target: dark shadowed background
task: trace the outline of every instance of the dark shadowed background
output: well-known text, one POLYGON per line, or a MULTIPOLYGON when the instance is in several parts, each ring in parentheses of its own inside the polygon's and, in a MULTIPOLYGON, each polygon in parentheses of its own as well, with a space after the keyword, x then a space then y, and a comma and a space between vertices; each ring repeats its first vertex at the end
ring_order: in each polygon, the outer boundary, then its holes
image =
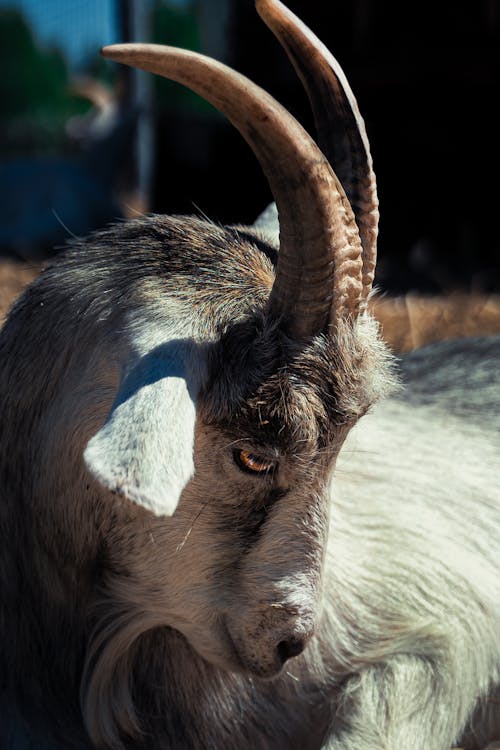
MULTIPOLYGON (((148 40, 189 47, 222 59, 269 90, 313 133, 307 100, 288 60, 255 12, 252 0, 0 0, 0 44, 2 120, 0 139, 0 254, 27 259, 45 257, 71 234, 81 235, 114 219, 141 211, 202 213, 220 222, 251 222, 272 198, 256 161, 241 137, 213 109, 175 84, 118 69, 94 54, 101 45, 117 41, 148 40)), ((387 292, 500 292, 499 175, 498 117, 495 110, 499 87, 500 11, 498 0, 396 2, 392 0, 289 0, 289 5, 331 49, 344 67, 365 118, 377 173, 382 214, 377 285, 387 292)))

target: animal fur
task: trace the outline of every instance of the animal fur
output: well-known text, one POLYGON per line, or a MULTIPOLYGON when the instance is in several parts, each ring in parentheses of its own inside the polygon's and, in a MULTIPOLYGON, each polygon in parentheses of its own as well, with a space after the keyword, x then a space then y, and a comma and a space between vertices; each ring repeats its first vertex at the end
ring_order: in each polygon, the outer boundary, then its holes
MULTIPOLYGON (((375 264, 377 200, 366 136, 352 93, 332 55, 276 0, 257 0, 258 8, 294 61, 312 62, 310 97, 326 88, 349 136, 332 154, 340 179, 310 137, 269 96, 224 67, 193 54, 139 46, 130 53, 136 63, 180 72, 227 106, 264 166, 280 209, 280 253, 261 228, 219 227, 193 217, 148 217, 110 228, 73 244, 29 287, 15 305, 0 334, 0 747, 12 750, 201 750, 205 748, 256 750, 448 750, 460 740, 468 750, 480 750, 500 736, 494 693, 500 683, 500 366, 500 338, 467 339, 430 346, 395 362, 366 306, 375 264)), ((120 46, 115 55, 128 57, 131 49, 120 46)))

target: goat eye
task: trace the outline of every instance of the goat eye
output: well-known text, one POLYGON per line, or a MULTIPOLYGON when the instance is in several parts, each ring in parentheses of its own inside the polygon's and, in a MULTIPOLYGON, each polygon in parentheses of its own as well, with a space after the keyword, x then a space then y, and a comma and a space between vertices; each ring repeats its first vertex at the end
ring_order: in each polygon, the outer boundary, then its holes
POLYGON ((271 473, 276 467, 276 462, 245 450, 235 450, 233 455, 235 462, 240 469, 246 472, 256 474, 264 474, 271 473))

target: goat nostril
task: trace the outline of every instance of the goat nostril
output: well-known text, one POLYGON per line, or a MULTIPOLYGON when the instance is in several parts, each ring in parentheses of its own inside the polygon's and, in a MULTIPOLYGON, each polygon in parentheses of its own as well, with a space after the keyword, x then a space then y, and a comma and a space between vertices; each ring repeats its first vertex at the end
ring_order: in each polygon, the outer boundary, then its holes
POLYGON ((295 639, 284 640, 278 643, 277 649, 279 658, 280 658, 282 665, 289 659, 298 655, 304 650, 306 643, 306 639, 294 638, 295 639))

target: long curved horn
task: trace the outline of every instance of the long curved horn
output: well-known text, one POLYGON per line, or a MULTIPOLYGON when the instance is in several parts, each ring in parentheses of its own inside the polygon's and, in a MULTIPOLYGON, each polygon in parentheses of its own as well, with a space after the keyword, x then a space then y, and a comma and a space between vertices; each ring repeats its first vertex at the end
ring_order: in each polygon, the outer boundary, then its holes
POLYGON ((379 213, 376 183, 369 144, 363 119, 360 114, 356 100, 340 65, 327 48, 304 23, 278 0, 256 0, 256 7, 261 17, 286 51, 305 87, 312 107, 320 146, 339 178, 354 212, 359 229, 363 250, 363 301, 365 304, 371 289, 375 272, 379 213))
POLYGON ((342 316, 358 314, 362 298, 360 238, 353 213, 344 191, 324 155, 299 123, 265 91, 228 67, 212 59, 190 51, 150 44, 122 44, 104 48, 102 52, 105 57, 172 79, 189 87, 226 115, 251 146, 267 178, 278 208, 280 224, 280 250, 276 276, 269 302, 271 314, 283 317, 292 335, 305 338, 319 333, 342 316))

